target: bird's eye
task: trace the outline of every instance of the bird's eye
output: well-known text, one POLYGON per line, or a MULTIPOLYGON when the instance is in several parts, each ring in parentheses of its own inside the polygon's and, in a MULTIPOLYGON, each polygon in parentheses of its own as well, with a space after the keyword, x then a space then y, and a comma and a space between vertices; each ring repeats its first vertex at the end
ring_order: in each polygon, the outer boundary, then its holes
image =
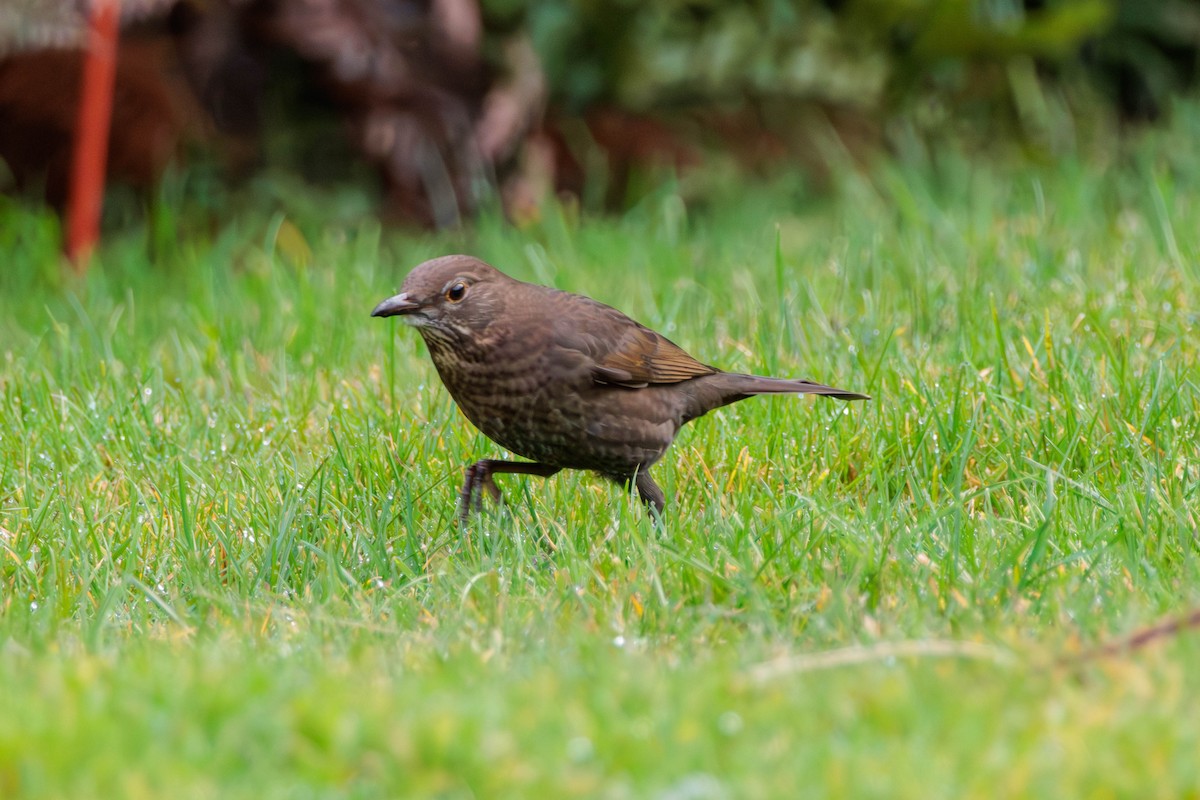
POLYGON ((463 299, 467 291, 467 285, 462 281, 457 281, 446 290, 445 297, 450 303, 458 303, 463 299))

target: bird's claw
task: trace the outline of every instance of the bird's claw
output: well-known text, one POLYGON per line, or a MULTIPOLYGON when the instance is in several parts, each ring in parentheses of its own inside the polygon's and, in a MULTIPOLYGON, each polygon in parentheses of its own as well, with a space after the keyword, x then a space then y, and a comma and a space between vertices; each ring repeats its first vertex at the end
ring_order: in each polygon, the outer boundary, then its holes
POLYGON ((460 491, 459 502, 459 512, 460 522, 465 526, 472 510, 481 511, 484 492, 495 502, 499 504, 503 504, 503 495, 496 485, 492 476, 492 470, 486 462, 478 462, 466 468, 464 472, 464 482, 460 491))

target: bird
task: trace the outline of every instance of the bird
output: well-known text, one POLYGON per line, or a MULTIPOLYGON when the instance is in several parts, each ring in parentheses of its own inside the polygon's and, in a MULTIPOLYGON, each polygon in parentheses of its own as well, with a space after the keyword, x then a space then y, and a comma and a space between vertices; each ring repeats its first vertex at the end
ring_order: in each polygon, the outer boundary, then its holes
POLYGON ((426 261, 411 269, 397 294, 375 305, 371 317, 396 317, 420 333, 442 382, 468 420, 491 440, 529 461, 482 459, 467 467, 458 501, 459 520, 465 525, 473 507, 480 510, 484 493, 498 503, 503 497, 492 476, 503 473, 549 477, 565 469, 587 470, 636 491, 641 501, 661 520, 667 498, 650 473, 685 424, 727 404, 760 394, 817 394, 845 400, 868 400, 870 396, 809 381, 728 372, 698 361, 673 342, 612 307, 585 296, 515 279, 476 257, 456 253, 426 261))

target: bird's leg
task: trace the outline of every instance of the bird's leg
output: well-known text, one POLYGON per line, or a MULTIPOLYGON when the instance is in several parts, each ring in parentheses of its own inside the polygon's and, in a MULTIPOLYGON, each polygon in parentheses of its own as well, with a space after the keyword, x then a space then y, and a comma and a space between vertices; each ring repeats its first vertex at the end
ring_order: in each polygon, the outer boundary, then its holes
POLYGON ((482 509, 482 496, 485 491, 497 504, 503 502, 503 497, 492 476, 497 473, 513 473, 549 477, 560 471, 561 467, 535 462, 514 462, 492 459, 483 459, 466 468, 464 481, 459 498, 459 514, 461 523, 466 524, 471 511, 472 500, 477 511, 482 509))
POLYGON ((647 470, 641 470, 636 475, 634 482, 641 501, 653 510, 657 518, 661 518, 666 503, 664 492, 655 482, 647 470))

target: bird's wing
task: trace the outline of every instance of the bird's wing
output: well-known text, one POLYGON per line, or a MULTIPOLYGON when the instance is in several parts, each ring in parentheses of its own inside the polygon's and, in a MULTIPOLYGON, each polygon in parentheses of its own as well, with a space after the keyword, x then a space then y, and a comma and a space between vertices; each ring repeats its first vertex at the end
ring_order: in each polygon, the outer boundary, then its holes
POLYGON ((556 329, 558 345, 583 353, 588 359, 592 380, 598 383, 641 389, 647 385, 676 383, 700 376, 716 373, 717 369, 699 362, 667 338, 636 322, 617 310, 586 298, 576 296, 588 306, 579 308, 580 313, 559 320, 556 329))
POLYGON ((637 388, 652 384, 675 383, 699 376, 715 373, 715 369, 696 360, 674 343, 657 333, 635 323, 636 327, 627 329, 618 342, 598 359, 593 369, 593 377, 597 382, 637 388))

